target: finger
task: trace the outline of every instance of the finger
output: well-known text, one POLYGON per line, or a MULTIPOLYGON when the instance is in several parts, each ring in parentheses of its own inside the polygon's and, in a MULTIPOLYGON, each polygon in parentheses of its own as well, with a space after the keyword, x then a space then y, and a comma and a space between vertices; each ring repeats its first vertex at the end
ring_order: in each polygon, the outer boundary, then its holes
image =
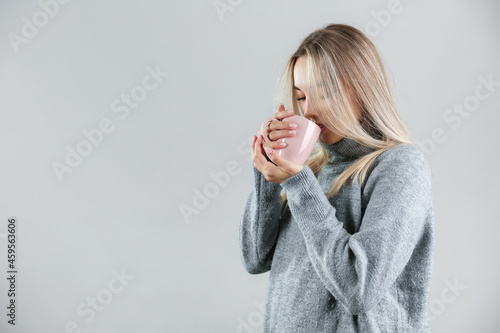
POLYGON ((264 153, 267 161, 273 163, 274 165, 279 167, 279 164, 276 163, 279 162, 282 160, 275 150, 269 147, 265 146, 263 146, 264 153))
POLYGON ((280 104, 277 109, 276 114, 279 115, 283 115, 283 116, 287 114, 285 106, 282 104, 280 104))
POLYGON ((282 149, 288 146, 288 144, 282 140, 278 140, 280 141, 265 141, 263 142, 263 146, 271 148, 276 150, 277 149, 282 149))
POLYGON ((302 170, 303 166, 303 165, 287 160, 283 158, 272 149, 268 147, 265 148, 265 153, 272 163, 279 167, 279 169, 283 172, 287 174, 294 174, 302 170))
POLYGON ((257 164, 259 171, 262 171, 264 167, 268 165, 270 160, 269 159, 266 155, 264 146, 262 145, 263 141, 263 137, 261 136, 257 138, 256 143, 256 147, 254 157, 254 162, 257 164))
POLYGON ((271 141, 275 141, 282 138, 287 138, 295 136, 297 132, 296 130, 290 130, 286 129, 288 130, 275 130, 271 131, 268 135, 268 137, 271 141))
POLYGON ((255 143, 257 138, 254 134, 252 138, 251 149, 251 155, 253 159, 255 148, 255 143))
POLYGON ((294 114, 293 110, 280 110, 274 114, 274 118, 281 120, 281 119, 292 116, 294 114))
POLYGON ((262 142, 263 141, 258 139, 261 138, 261 135, 258 136, 254 136, 253 140, 252 149, 252 159, 255 163, 255 158, 257 153, 261 153, 262 147, 261 148, 262 142))
POLYGON ((270 129, 267 131, 267 135, 270 140, 274 141, 283 138, 292 137, 297 134, 296 130, 298 126, 295 122, 281 121, 271 121, 268 127, 270 129))
POLYGON ((254 165, 259 165, 259 159, 260 159, 259 155, 262 155, 262 136, 260 135, 258 136, 254 136, 253 140, 252 151, 252 158, 254 162, 254 165))
POLYGON ((298 124, 294 122, 290 121, 282 120, 284 121, 273 121, 269 122, 268 127, 267 125, 268 130, 281 130, 285 129, 292 130, 297 128, 298 126, 298 124))

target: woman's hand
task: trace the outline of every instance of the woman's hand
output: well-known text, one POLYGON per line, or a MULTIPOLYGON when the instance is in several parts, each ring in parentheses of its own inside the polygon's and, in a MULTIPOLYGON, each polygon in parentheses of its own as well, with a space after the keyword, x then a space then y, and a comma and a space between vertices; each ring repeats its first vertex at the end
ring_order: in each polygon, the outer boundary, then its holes
MULTIPOLYGON (((282 138, 293 137, 296 133, 295 129, 298 125, 284 120, 282 121, 271 121, 267 131, 267 136, 271 141, 265 141, 259 130, 258 136, 253 136, 252 145, 252 157, 255 168, 261 172, 268 181, 274 182, 279 184, 302 170, 304 166, 288 160, 284 159, 273 151, 276 149, 286 149, 286 143, 279 142, 275 141, 282 138)), ((277 112, 273 117, 279 120, 293 115, 293 111, 285 111, 284 105, 280 105, 277 112)))

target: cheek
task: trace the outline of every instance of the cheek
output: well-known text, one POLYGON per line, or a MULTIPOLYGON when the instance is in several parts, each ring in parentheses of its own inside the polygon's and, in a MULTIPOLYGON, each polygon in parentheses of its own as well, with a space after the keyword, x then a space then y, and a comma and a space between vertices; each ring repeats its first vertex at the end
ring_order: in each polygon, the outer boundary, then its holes
POLYGON ((339 136, 330 131, 331 130, 326 129, 323 133, 320 134, 320 139, 324 140, 325 141, 331 141, 337 138, 339 136))

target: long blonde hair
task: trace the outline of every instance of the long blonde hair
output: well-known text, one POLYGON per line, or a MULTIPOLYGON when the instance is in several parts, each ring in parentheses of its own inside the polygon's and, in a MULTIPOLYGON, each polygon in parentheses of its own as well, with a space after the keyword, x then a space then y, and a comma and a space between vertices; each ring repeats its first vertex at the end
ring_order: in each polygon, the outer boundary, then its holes
MULTIPOLYGON (((327 197, 333 197, 350 178, 364 182, 371 163, 384 151, 401 144, 411 144, 418 148, 398 114, 381 58, 374 44, 360 31, 352 26, 341 24, 330 24, 311 33, 302 42, 287 63, 278 83, 278 87, 275 99, 275 108, 282 103, 286 109, 293 109, 295 114, 304 115, 297 101, 297 95, 293 87, 294 83, 293 72, 295 63, 299 57, 306 56, 308 77, 306 86, 308 93, 308 106, 314 108, 321 121, 330 131, 358 142, 375 150, 359 158, 341 173, 329 190, 327 197), (355 107, 363 111, 359 120, 353 111, 355 107)), ((306 163, 316 175, 329 159, 328 152, 318 144, 306 163)), ((286 195, 283 191, 282 196, 286 202, 286 195)))

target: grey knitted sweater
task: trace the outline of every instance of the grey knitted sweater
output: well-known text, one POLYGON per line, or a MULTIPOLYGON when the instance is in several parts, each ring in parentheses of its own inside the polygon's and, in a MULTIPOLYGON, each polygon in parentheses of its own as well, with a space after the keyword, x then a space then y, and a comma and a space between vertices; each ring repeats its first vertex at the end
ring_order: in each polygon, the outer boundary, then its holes
POLYGON ((422 152, 412 145, 404 144, 390 149, 379 155, 370 167, 364 186, 350 180, 334 197, 328 199, 325 194, 341 172, 356 159, 373 150, 347 138, 332 145, 323 145, 330 154, 330 162, 315 176, 308 166, 279 185, 268 181, 254 168, 255 185, 248 197, 240 221, 239 238, 242 262, 247 272, 257 274, 270 271, 264 326, 264 333, 377 332, 400 332, 417 333, 430 331, 428 300, 433 259, 434 235, 431 168, 422 152), (282 211, 281 189, 287 192, 288 204, 282 211))

